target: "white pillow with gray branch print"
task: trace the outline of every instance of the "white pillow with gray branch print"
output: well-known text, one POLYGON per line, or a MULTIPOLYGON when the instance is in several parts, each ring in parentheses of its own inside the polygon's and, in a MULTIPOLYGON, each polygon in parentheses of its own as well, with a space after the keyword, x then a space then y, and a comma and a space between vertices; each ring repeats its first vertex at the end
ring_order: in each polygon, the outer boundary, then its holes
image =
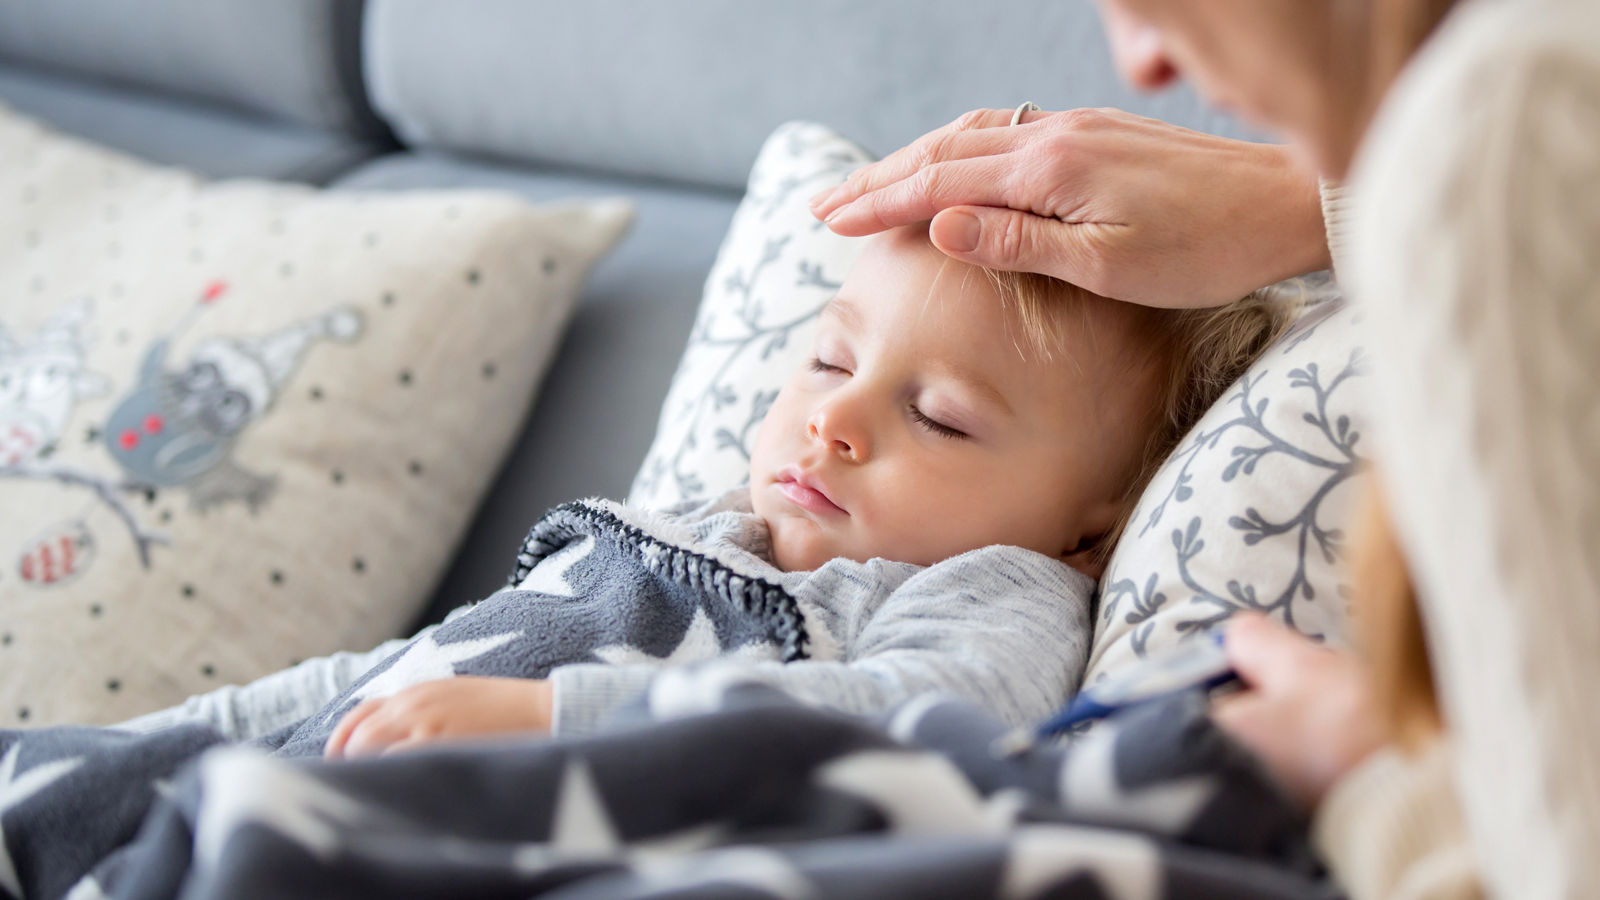
POLYGON ((1358 343, 1360 311, 1347 305, 1323 278, 1303 280, 1309 304, 1296 323, 1205 415, 1151 480, 1102 580, 1089 677, 1096 678, 1216 625, 1240 610, 1256 610, 1315 638, 1340 643, 1346 623, 1348 520, 1365 483, 1364 355, 1358 343))

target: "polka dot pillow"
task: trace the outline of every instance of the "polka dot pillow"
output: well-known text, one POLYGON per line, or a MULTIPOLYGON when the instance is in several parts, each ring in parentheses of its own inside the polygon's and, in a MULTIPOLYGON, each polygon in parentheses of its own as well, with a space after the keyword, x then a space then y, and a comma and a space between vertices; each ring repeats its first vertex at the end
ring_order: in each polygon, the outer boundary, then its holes
MULTIPOLYGON (((1103 581, 1091 673, 1094 678, 1216 623, 1241 608, 1260 609, 1309 633, 1337 639, 1344 619, 1344 525, 1361 477, 1363 428, 1356 387, 1364 368, 1352 326, 1354 315, 1325 280, 1308 279, 1279 286, 1305 305, 1305 314, 1199 424, 1155 477, 1142 499, 1103 581)), ((809 197, 873 158, 864 150, 821 125, 793 122, 777 129, 759 153, 747 190, 707 282, 698 317, 663 409, 657 434, 633 485, 632 501, 661 508, 743 484, 755 430, 781 385, 808 354, 816 317, 859 253, 862 241, 839 237, 818 224, 807 208, 809 197)))
POLYGON ((68 139, 0 107, 0 509, 0 727, 121 720, 225 683, 246 681, 309 656, 374 645, 403 629, 424 602, 517 426, 550 357, 589 265, 621 235, 630 212, 618 202, 534 207, 505 194, 452 192, 365 195, 251 181, 209 182, 68 139))

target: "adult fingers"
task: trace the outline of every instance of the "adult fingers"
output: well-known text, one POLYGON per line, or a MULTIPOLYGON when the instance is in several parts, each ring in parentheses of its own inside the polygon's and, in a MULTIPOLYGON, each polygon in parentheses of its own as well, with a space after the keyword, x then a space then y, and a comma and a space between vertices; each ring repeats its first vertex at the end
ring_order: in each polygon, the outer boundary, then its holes
MULTIPOLYGON (((1014 110, 979 109, 969 112, 950 123, 925 135, 881 160, 858 169, 842 184, 822 192, 813 198, 811 206, 814 215, 824 219, 836 210, 866 194, 907 178, 931 164, 1004 153, 1026 140, 1030 136, 1016 129, 999 127, 1009 125, 1014 110)), ((1048 114, 1042 112, 1025 113, 1024 123, 1048 114)))
POLYGON ((1216 697, 1211 700, 1210 715, 1219 725, 1236 737, 1243 739, 1254 734, 1253 723, 1260 717, 1263 706, 1262 698, 1256 692, 1244 691, 1216 697))
POLYGON ((1313 659, 1319 648, 1308 639, 1285 627, 1276 624, 1259 614, 1247 613, 1234 617, 1227 627, 1225 645, 1230 661, 1243 680, 1250 685, 1281 685, 1295 678, 1313 659))
POLYGON ((985 206, 1006 207, 1011 204, 1010 185, 1017 174, 1015 162, 1006 156, 984 156, 927 165, 909 176, 866 194, 834 211, 825 221, 835 233, 846 236, 863 236, 895 227, 929 220, 942 210, 952 206, 985 206))
POLYGON ((362 721, 378 710, 383 703, 383 699, 370 699, 359 704, 343 716, 326 743, 324 753, 325 758, 337 758, 344 755, 349 738, 362 721))
POLYGON ((993 206, 957 206, 939 212, 930 223, 930 238, 936 247, 954 259, 991 269, 1041 273, 1077 284, 1095 293, 1110 294, 1103 246, 1109 243, 1106 231, 1123 226, 1100 223, 1068 223, 1055 218, 993 206))

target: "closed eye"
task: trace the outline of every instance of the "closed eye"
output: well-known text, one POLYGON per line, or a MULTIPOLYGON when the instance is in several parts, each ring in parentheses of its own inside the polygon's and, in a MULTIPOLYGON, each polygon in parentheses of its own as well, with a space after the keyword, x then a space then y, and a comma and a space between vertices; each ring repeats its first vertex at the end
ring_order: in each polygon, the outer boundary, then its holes
POLYGON ((812 357, 809 362, 808 367, 811 371, 818 373, 830 373, 849 374, 847 369, 823 362, 819 357, 812 357))
POLYGON ((930 432, 946 438, 957 439, 969 439, 969 435, 959 430, 943 424, 928 417, 914 405, 910 405, 909 410, 913 418, 924 428, 930 432))

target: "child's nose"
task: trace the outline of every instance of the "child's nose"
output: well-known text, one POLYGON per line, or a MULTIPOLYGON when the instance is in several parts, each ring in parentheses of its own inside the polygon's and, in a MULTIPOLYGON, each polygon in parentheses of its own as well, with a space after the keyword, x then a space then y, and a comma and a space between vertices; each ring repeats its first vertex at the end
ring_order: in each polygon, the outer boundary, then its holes
POLYGON ((809 417, 807 424, 808 436, 813 440, 827 445, 828 449, 853 462, 864 462, 870 450, 865 428, 854 411, 844 404, 836 402, 819 408, 809 417))

